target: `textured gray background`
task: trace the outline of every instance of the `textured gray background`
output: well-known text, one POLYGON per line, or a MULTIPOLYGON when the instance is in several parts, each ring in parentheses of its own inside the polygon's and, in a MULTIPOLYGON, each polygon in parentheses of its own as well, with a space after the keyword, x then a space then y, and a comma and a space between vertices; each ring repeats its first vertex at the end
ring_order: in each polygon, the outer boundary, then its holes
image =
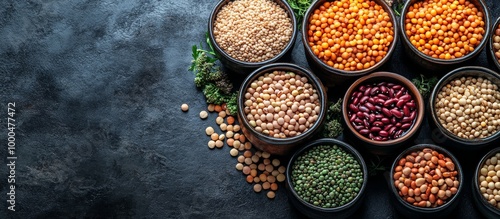
MULTIPOLYGON (((193 84, 193 74, 187 71, 191 58, 191 46, 203 42, 210 10, 215 6, 216 1, 184 1, 128 0, 120 1, 98 0, 76 1, 37 0, 29 1, 2 0, 0 4, 0 110, 0 149, 2 164, 0 168, 0 218, 252 218, 297 218, 302 217, 289 203, 282 185, 275 200, 268 200, 264 194, 255 194, 239 172, 233 168, 237 161, 229 156, 229 148, 211 151, 205 146, 208 139, 203 133, 206 126, 215 125, 213 113, 206 121, 199 120, 198 113, 206 107, 203 95, 193 84), (16 168, 16 213, 6 211, 7 205, 6 128, 7 102, 16 102, 16 138, 18 162, 16 168), (190 104, 190 111, 184 114, 179 108, 182 103, 190 104)), ((356 216, 366 218, 398 218, 388 197, 388 189, 381 175, 371 178, 365 203, 356 216)), ((407 60, 404 53, 399 48, 388 64, 382 69, 400 73, 410 78, 422 71, 407 60)), ((465 194, 454 216, 460 218, 474 218, 479 216, 470 199, 470 182, 466 182, 465 194)), ((466 178, 470 179, 473 167, 482 153, 458 156, 465 164, 466 178)), ((307 67, 299 38, 293 51, 292 62, 307 67)), ((484 66, 496 70, 483 51, 478 59, 470 64, 484 66)), ((494 19, 500 15, 500 9, 490 0, 486 0, 494 19)), ((430 142, 425 125, 417 143, 430 142)), ((346 91, 333 89, 333 95, 346 91)))

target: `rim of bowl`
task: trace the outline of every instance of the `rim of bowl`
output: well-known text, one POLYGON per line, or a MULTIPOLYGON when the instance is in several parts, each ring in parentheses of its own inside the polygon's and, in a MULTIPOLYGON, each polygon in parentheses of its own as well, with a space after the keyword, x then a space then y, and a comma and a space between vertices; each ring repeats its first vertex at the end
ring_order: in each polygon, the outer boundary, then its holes
POLYGON ((247 126, 249 131, 254 135, 256 135, 267 141, 272 141, 276 145, 285 145, 300 139, 316 131, 320 126, 326 115, 327 107, 327 94, 319 78, 308 70, 295 64, 289 63, 273 63, 262 66, 250 73, 245 79, 241 85, 238 95, 238 112, 242 119, 242 121, 247 126), (313 85, 317 92, 320 99, 320 112, 317 119, 313 125, 304 132, 297 136, 282 138, 277 138, 257 132, 254 128, 249 125, 244 110, 244 103, 246 91, 251 82, 258 78, 260 76, 266 73, 272 72, 273 71, 290 71, 296 74, 300 74, 307 77, 309 83, 313 85))
POLYGON ((296 19, 293 10, 287 1, 281 0, 272 0, 283 8, 290 18, 292 23, 292 34, 290 40, 282 51, 272 58, 259 62, 248 62, 239 60, 234 58, 224 51, 217 43, 213 34, 214 25, 213 24, 221 8, 225 5, 232 0, 220 0, 211 12, 208 21, 208 35, 212 45, 215 51, 225 58, 236 64, 241 65, 245 65, 254 68, 260 67, 267 64, 276 62, 278 60, 283 57, 286 53, 292 49, 297 37, 298 28, 296 19))
POLYGON ((486 201, 486 200, 480 192, 479 181, 480 170, 486 161, 487 159, 491 157, 497 153, 500 153, 500 148, 494 148, 484 155, 476 167, 474 174, 473 181, 473 193, 475 193, 478 197, 478 199, 480 199, 481 204, 491 211, 497 213, 495 214, 500 214, 500 209, 496 208, 486 201))
POLYGON ((315 62, 322 66, 326 69, 328 69, 330 73, 333 73, 345 76, 359 76, 364 75, 377 69, 387 62, 395 51, 399 36, 398 31, 399 28, 397 24, 398 23, 395 15, 393 11, 386 3, 381 0, 374 0, 378 5, 382 6, 389 16, 393 25, 393 41, 390 46, 386 54, 382 60, 369 68, 361 70, 351 71, 347 71, 334 68, 329 66, 322 61, 315 55, 312 53, 311 49, 307 43, 308 41, 307 34, 308 19, 313 11, 317 9, 320 5, 329 0, 318 0, 313 2, 306 12, 303 19, 301 28, 302 34, 302 42, 305 48, 305 52, 309 54, 309 56, 313 58, 315 62))
POLYGON ((457 136, 442 126, 444 125, 439 121, 435 112, 435 100, 439 91, 447 84, 451 81, 459 77, 466 76, 476 76, 474 77, 482 76, 490 81, 500 87, 500 75, 492 70, 479 66, 465 66, 453 70, 448 73, 441 78, 435 86, 430 96, 429 102, 429 106, 431 117, 434 123, 439 130, 447 137, 458 143, 463 143, 471 145, 480 145, 489 143, 499 138, 500 136, 500 130, 497 130, 497 132, 485 138, 474 139, 472 140, 461 138, 457 136), (473 72, 479 75, 472 75, 472 71, 473 72))
POLYGON ((415 135, 417 131, 420 127, 423 122, 425 107, 424 101, 422 96, 414 84, 405 77, 395 73, 382 71, 380 72, 375 72, 368 75, 362 77, 357 80, 349 87, 344 96, 342 107, 343 113, 342 113, 344 120, 348 127, 354 134, 358 138, 365 142, 375 145, 380 146, 391 146, 405 141, 415 135), (350 100, 352 94, 354 90, 367 81, 381 81, 379 80, 384 79, 398 82, 411 92, 415 99, 417 106, 417 116, 414 123, 408 131, 402 136, 396 139, 384 141, 376 141, 368 138, 360 134, 353 126, 349 121, 348 110, 348 104, 350 100))
POLYGON ((494 49, 493 44, 494 42, 495 30, 499 27, 500 23, 500 17, 498 17, 494 23, 491 29, 491 33, 489 39, 489 53, 491 54, 493 62, 494 62, 496 67, 499 69, 500 69, 500 61, 497 59, 496 58, 494 49))
POLYGON ((304 146, 293 154, 289 161, 287 165, 286 174, 286 181, 289 186, 289 190, 298 201, 309 208, 319 211, 328 212, 326 213, 338 212, 348 208, 352 206, 359 200, 360 200, 366 190, 368 178, 368 170, 365 162, 362 156, 355 148, 348 144, 342 141, 336 139, 330 138, 322 138, 309 143, 304 146), (346 204, 341 206, 330 208, 325 208, 316 206, 310 203, 303 200, 296 192, 292 181, 291 176, 292 167, 296 159, 311 148, 320 145, 336 145, 347 151, 348 153, 352 154, 359 163, 362 169, 363 175, 363 183, 358 193, 355 198, 354 198, 346 204))
POLYGON ((456 157, 450 152, 444 148, 433 144, 418 144, 408 148, 398 155, 394 161, 391 167, 389 178, 390 185, 391 189, 393 195, 395 195, 397 200, 401 203, 407 208, 422 211, 426 213, 434 213, 446 208, 454 202, 459 196, 464 186, 463 181, 464 181, 462 168, 456 157), (394 185, 394 180, 393 178, 394 174, 394 170, 400 159, 405 156, 412 152, 423 149, 424 148, 430 148, 443 154, 448 157, 453 161, 458 172, 459 187, 456 194, 444 204, 440 206, 432 208, 427 208, 415 206, 412 205, 403 200, 396 189, 394 185))
POLYGON ((466 55, 459 58, 451 59, 447 60, 443 59, 434 58, 425 54, 421 52, 412 45, 407 36, 405 32, 405 17, 408 11, 410 6, 417 2, 424 0, 407 0, 401 12, 401 16, 399 22, 402 38, 405 44, 407 44, 410 49, 421 58, 427 61, 439 64, 456 64, 470 59, 480 53, 487 43, 488 36, 490 36, 491 29, 490 24, 490 13, 486 5, 483 0, 468 0, 473 4, 480 10, 484 13, 485 31, 483 38, 478 46, 471 52, 466 55))

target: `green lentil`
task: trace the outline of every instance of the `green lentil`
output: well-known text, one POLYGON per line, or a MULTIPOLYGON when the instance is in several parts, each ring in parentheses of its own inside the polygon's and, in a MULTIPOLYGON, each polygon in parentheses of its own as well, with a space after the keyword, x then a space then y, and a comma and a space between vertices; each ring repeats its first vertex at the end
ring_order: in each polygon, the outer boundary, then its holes
POLYGON ((355 198, 360 190, 363 183, 363 172, 359 163, 352 154, 335 145, 320 145, 309 149, 297 158, 292 166, 291 178, 294 189, 300 198, 307 202, 320 207, 327 208, 338 207, 346 204, 355 198))

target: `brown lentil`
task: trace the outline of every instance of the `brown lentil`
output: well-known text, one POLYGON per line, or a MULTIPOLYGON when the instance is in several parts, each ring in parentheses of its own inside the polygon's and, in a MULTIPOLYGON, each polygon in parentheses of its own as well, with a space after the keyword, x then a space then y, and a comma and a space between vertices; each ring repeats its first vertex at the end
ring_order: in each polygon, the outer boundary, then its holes
POLYGON ((271 73, 267 73, 250 83, 245 94, 244 109, 248 122, 256 131, 276 138, 283 138, 296 136, 308 130, 315 123, 318 118, 320 111, 319 97, 317 91, 308 81, 307 77, 296 74, 292 72, 275 71, 271 73))
POLYGON ((479 187, 480 192, 486 200, 489 203, 496 208, 500 209, 500 153, 496 153, 496 154, 486 160, 483 166, 481 167, 479 177, 479 187))
POLYGON ((386 56, 388 49, 394 38, 394 30, 390 15, 383 8, 374 1, 368 0, 360 1, 340 0, 330 2, 326 2, 314 11, 314 13, 309 17, 307 30, 308 38, 308 43, 312 51, 321 61, 334 68, 347 71, 361 70, 369 68, 379 62, 386 56))
POLYGON ((399 194, 406 202, 415 206, 422 207, 431 208, 440 206, 446 203, 448 199, 458 192, 459 184, 459 179, 458 172, 455 168, 455 165, 451 159, 438 151, 427 148, 409 153, 407 156, 400 159, 394 171, 393 180, 399 194), (431 154, 430 158, 425 154, 431 154))
POLYGON ((435 102, 435 111, 439 121, 448 131, 461 138, 468 139, 475 139, 488 137, 500 130, 500 92, 497 85, 488 80, 481 77, 469 77, 458 78, 445 85, 438 93, 435 102))
POLYGON ((258 193, 261 192, 262 188, 262 185, 260 184, 254 184, 254 191, 258 193))
POLYGON ((216 16, 213 26, 213 35, 216 42, 229 56, 238 60, 248 62, 260 62, 271 59, 277 55, 286 47, 292 36, 293 29, 291 19, 287 15, 286 11, 275 2, 270 0, 237 0, 230 1, 220 9, 216 16))
POLYGON ((485 29, 484 15, 478 9, 474 4, 469 1, 463 0, 447 1, 449 0, 423 0, 411 5, 405 17, 405 32, 413 46, 426 55, 440 59, 450 59, 459 58, 466 55, 474 50, 480 43, 484 37, 485 29))
POLYGON ((267 197, 270 199, 274 199, 275 197, 275 192, 271 191, 270 190, 267 194, 267 197))

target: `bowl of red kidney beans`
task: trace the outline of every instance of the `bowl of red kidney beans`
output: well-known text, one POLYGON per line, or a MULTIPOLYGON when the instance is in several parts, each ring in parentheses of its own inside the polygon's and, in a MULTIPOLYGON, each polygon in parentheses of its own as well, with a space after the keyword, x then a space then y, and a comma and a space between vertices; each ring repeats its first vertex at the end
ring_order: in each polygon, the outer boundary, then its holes
POLYGON ((425 105, 422 97, 413 83, 404 77, 398 74, 389 72, 377 72, 362 77, 354 82, 349 88, 344 96, 343 107, 343 117, 347 127, 346 138, 351 140, 352 145, 360 147, 371 153, 382 155, 388 155, 396 152, 397 149, 412 140, 417 136, 424 117, 424 111, 425 105))

